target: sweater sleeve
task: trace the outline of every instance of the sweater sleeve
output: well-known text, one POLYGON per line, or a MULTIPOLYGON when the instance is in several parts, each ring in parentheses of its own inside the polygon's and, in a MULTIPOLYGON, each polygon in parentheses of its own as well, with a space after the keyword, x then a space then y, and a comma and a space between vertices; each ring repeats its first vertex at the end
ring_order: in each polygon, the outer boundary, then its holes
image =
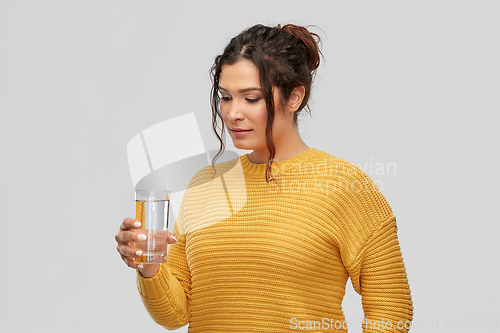
POLYGON ((396 219, 390 206, 376 185, 362 169, 349 163, 343 168, 342 183, 346 185, 341 189, 337 206, 343 217, 343 230, 341 240, 341 255, 355 291, 361 295, 363 308, 365 316, 362 326, 365 333, 380 332, 407 332, 413 316, 413 305, 409 285, 397 235, 396 219))
POLYGON ((185 200, 185 196, 180 207, 178 218, 175 224, 173 236, 177 239, 176 243, 169 245, 166 264, 162 264, 157 274, 151 278, 145 278, 137 271, 137 285, 142 302, 152 318, 155 322, 167 329, 175 329, 186 325, 189 321, 189 306, 191 282, 191 274, 187 263, 185 247, 186 243, 186 237, 183 231, 183 209, 185 200))
POLYGON ((392 216, 380 224, 368 241, 356 260, 359 264, 359 280, 358 284, 362 299, 362 304, 365 316, 362 324, 363 332, 408 332, 411 324, 413 313, 413 305, 409 285, 397 235, 396 217, 392 216))

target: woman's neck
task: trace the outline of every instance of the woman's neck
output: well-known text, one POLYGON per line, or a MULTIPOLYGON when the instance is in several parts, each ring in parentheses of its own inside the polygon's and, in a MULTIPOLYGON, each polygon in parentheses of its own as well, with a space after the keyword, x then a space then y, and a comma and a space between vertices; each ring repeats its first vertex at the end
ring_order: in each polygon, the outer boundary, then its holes
MULTIPOLYGON (((279 147, 281 148, 276 147, 275 155, 273 161, 282 161, 293 157, 309 149, 309 148, 300 138, 300 142, 291 143, 285 147, 279 147)), ((264 151, 260 150, 255 150, 247 156, 250 162, 256 164, 266 164, 270 158, 270 154, 268 150, 264 151)))

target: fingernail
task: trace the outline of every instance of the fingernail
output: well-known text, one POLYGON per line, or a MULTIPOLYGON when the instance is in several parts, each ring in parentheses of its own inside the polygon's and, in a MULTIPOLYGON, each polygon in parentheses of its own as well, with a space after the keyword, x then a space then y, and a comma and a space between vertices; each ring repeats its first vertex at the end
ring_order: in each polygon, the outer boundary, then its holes
POLYGON ((174 238, 174 243, 177 242, 176 238, 172 236, 173 240, 174 238))
POLYGON ((142 263, 141 265, 140 263, 137 267, 140 269, 144 268, 143 267, 142 263))
POLYGON ((141 255, 142 257, 142 251, 141 250, 137 250, 135 253, 135 255, 140 257, 141 255))
POLYGON ((141 226, 141 222, 134 222, 133 226, 136 228, 140 228, 141 226))
POLYGON ((142 241, 145 240, 146 240, 147 236, 143 234, 139 234, 137 237, 137 239, 142 241))

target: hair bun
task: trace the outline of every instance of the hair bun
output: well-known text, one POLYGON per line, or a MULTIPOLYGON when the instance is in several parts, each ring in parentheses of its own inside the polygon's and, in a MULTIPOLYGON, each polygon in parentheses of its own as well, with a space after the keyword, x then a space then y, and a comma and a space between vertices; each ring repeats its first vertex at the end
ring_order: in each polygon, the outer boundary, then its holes
POLYGON ((319 67, 320 61, 320 54, 322 55, 318 45, 321 41, 321 40, 318 34, 310 32, 306 27, 299 26, 292 24, 287 24, 282 27, 278 24, 277 28, 292 35, 301 43, 304 50, 307 53, 309 66, 311 71, 315 71, 319 67))

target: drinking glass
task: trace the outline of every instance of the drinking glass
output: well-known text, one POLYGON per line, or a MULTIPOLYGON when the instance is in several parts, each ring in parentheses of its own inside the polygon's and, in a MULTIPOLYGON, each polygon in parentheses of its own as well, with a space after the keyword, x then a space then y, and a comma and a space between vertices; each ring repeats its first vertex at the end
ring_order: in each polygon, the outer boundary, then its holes
POLYGON ((135 197, 136 197, 135 218, 142 223, 140 229, 136 229, 137 232, 146 236, 146 239, 135 242, 135 247, 143 251, 143 255, 139 258, 134 258, 134 262, 145 264, 160 264, 166 262, 168 225, 169 218, 170 198, 170 190, 136 190, 135 197))

